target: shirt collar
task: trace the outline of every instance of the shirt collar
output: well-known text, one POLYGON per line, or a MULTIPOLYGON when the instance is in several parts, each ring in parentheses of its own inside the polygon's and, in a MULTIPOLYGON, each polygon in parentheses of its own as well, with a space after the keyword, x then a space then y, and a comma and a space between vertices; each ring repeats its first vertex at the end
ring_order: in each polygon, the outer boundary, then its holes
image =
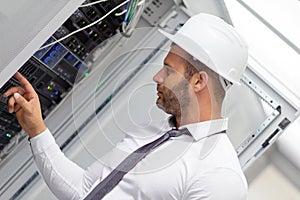
MULTIPOLYGON (((189 124, 182 126, 179 127, 179 129, 186 128, 188 129, 194 139, 197 141, 215 133, 227 130, 228 124, 228 118, 222 118, 220 119, 212 120, 189 124)), ((170 117, 169 118, 169 123, 170 127, 175 127, 175 123, 174 122, 175 118, 172 116, 170 117)))

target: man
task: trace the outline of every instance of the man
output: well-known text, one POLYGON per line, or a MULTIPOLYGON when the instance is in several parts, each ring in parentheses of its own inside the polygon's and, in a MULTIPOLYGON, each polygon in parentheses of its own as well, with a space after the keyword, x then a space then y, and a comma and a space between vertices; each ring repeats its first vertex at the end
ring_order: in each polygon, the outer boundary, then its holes
POLYGON ((154 77, 157 87, 158 94, 157 105, 167 113, 173 115, 168 119, 168 123, 160 123, 135 131, 137 135, 146 133, 147 137, 134 137, 129 135, 106 156, 92 165, 88 169, 84 170, 65 157, 56 144, 54 139, 42 120, 38 96, 28 81, 18 73, 14 76, 22 83, 23 89, 16 87, 10 89, 2 95, 6 97, 13 95, 8 102, 9 112, 15 111, 20 124, 29 136, 32 150, 37 167, 47 184, 55 195, 60 199, 79 199, 85 196, 111 173, 113 169, 133 151, 159 138, 172 127, 181 130, 189 130, 184 134, 180 134, 165 141, 157 147, 140 161, 105 195, 103 199, 177 199, 238 200, 247 198, 247 183, 239 164, 235 151, 225 133, 227 126, 227 119, 223 119, 221 115, 222 103, 227 89, 233 83, 238 83, 247 62, 247 47, 243 40, 232 27, 217 17, 206 14, 199 14, 190 18, 186 24, 174 35, 163 32, 173 43, 170 51, 164 61, 164 66, 154 77))

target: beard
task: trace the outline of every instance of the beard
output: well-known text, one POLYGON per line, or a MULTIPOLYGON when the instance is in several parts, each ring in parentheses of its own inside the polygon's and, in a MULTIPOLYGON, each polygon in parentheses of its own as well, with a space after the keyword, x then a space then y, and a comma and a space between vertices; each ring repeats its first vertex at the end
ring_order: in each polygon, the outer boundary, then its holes
POLYGON ((159 108, 163 110, 167 113, 176 116, 180 116, 186 111, 188 106, 190 102, 189 89, 189 82, 185 80, 182 80, 176 85, 172 88, 168 88, 164 86, 162 86, 161 90, 162 92, 160 97, 158 98, 156 103, 159 108))

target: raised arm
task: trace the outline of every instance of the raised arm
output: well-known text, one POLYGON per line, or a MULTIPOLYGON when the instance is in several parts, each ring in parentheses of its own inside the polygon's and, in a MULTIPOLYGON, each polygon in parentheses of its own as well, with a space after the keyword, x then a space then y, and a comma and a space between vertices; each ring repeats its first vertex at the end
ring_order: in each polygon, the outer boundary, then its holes
POLYGON ((29 136, 30 138, 31 148, 36 165, 40 173, 50 189, 59 199, 80 199, 88 190, 99 177, 99 173, 101 168, 97 163, 92 166, 86 171, 70 160, 65 156, 56 143, 51 133, 47 128, 42 118, 40 103, 38 96, 31 84, 21 74, 17 72, 14 76, 21 84, 22 87, 13 87, 7 90, 3 95, 3 97, 8 97, 8 109, 10 113, 15 112, 19 123, 29 136))
POLYGON ((42 118, 41 110, 40 105, 39 99, 37 94, 29 82, 18 72, 15 74, 15 78, 21 83, 22 87, 13 87, 6 91, 3 95, 3 97, 14 96, 8 99, 8 109, 10 113, 15 112, 19 123, 22 127, 28 134, 30 138, 32 138, 46 130, 46 127, 42 118))

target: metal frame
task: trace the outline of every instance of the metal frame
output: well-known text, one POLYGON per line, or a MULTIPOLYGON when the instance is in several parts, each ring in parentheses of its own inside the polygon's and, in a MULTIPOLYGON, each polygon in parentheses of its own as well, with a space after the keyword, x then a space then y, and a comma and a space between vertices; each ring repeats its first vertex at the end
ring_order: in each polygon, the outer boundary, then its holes
POLYGON ((248 65, 245 74, 242 79, 242 82, 248 86, 256 95, 267 103, 273 110, 273 111, 252 134, 250 132, 248 137, 246 138, 236 150, 239 156, 240 162, 244 170, 246 169, 260 156, 269 148, 284 131, 288 125, 294 121, 299 116, 299 112, 300 108, 298 107, 291 101, 282 94, 286 91, 281 91, 274 87, 275 83, 267 82, 268 80, 263 73, 259 73, 254 70, 261 66, 257 63, 250 57, 250 62, 253 65, 248 65))

